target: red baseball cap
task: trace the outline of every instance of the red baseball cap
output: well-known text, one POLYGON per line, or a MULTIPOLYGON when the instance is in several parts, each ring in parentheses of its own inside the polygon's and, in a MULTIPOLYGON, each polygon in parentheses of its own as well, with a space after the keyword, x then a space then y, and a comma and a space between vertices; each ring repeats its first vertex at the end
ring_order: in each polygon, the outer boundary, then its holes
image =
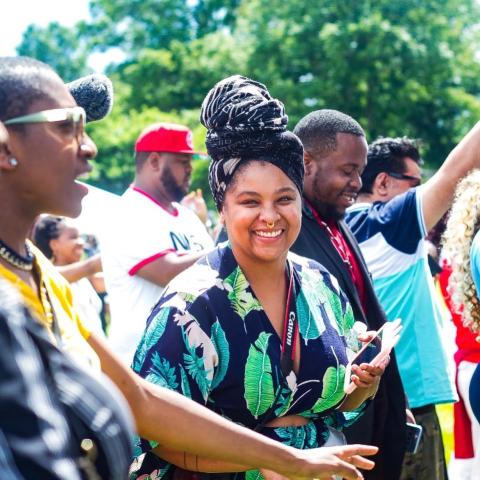
POLYGON ((193 150, 193 136, 191 130, 182 125, 170 123, 158 123, 149 126, 142 131, 135 144, 135 151, 156 152, 183 153, 191 154, 200 153, 193 150))

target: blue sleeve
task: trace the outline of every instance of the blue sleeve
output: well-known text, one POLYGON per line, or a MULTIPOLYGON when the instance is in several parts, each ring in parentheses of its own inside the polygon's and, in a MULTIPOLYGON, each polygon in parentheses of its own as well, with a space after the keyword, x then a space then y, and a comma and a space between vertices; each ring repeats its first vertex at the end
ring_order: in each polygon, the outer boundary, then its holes
POLYGON ((377 234, 381 234, 393 248, 406 254, 413 254, 417 249, 419 241, 427 235, 423 219, 421 200, 421 190, 417 188, 408 191, 387 202, 377 202, 366 208, 361 205, 352 207, 347 214, 346 221, 359 243, 363 243, 377 234))
POLYGON ((471 246, 470 253, 470 257, 472 278, 473 278, 477 292, 477 297, 480 290, 480 230, 475 236, 471 246))

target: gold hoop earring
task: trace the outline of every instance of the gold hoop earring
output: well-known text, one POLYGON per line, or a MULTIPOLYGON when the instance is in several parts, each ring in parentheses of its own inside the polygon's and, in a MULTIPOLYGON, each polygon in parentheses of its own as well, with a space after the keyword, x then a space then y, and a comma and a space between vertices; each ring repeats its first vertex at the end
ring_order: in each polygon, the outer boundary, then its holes
POLYGON ((275 224, 275 222, 266 222, 266 224, 267 228, 272 229, 274 228, 275 224))

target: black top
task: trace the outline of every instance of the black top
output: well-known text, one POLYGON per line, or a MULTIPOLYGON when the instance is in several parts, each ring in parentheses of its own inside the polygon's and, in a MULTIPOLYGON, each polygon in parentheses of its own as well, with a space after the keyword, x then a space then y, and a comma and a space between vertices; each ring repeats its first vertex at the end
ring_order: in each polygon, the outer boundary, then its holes
POLYGON ((118 480, 126 478, 131 454, 132 420, 123 399, 106 377, 95 378, 55 346, 51 342, 44 327, 34 320, 21 302, 16 291, 4 281, 0 280, 0 468, 2 479, 29 479, 58 480, 67 478, 73 480, 87 478, 88 467, 81 446, 82 439, 90 439, 96 447, 96 456, 91 458, 91 464, 101 479, 118 480))
MULTIPOLYGON (((395 480, 400 477, 406 442, 405 425, 406 421, 405 410, 405 395, 398 370, 395 356, 392 351, 390 363, 383 376, 377 395, 362 418, 345 431, 349 443, 361 443, 374 444, 380 448, 380 452, 375 457, 376 466, 373 471, 363 473, 366 479, 384 479, 395 480)), ((348 269, 332 243, 325 229, 318 224, 308 206, 304 205, 302 212, 302 226, 299 236, 291 249, 295 253, 315 260, 320 263, 337 278, 341 288, 350 302, 354 312, 355 318, 367 324, 369 330, 378 330, 386 320, 385 314, 375 294, 371 278, 364 259, 357 242, 345 222, 339 221, 338 226, 357 261, 364 280, 367 312, 364 312, 358 293, 348 269)))

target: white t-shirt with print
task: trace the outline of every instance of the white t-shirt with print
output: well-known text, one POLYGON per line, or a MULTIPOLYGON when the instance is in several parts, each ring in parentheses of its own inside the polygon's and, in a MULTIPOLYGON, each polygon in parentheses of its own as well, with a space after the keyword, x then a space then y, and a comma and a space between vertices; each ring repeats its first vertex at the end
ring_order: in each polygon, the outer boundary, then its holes
POLYGON ((131 186, 120 198, 117 205, 117 213, 114 218, 108 220, 101 239, 101 256, 111 314, 111 323, 109 331, 109 340, 113 348, 124 360, 130 364, 138 344, 142 336, 147 318, 162 293, 163 288, 141 277, 137 273, 142 267, 168 253, 173 252, 183 253, 200 251, 213 248, 213 242, 201 221, 193 212, 179 204, 175 203, 176 214, 170 213, 148 194, 137 188, 131 186))

